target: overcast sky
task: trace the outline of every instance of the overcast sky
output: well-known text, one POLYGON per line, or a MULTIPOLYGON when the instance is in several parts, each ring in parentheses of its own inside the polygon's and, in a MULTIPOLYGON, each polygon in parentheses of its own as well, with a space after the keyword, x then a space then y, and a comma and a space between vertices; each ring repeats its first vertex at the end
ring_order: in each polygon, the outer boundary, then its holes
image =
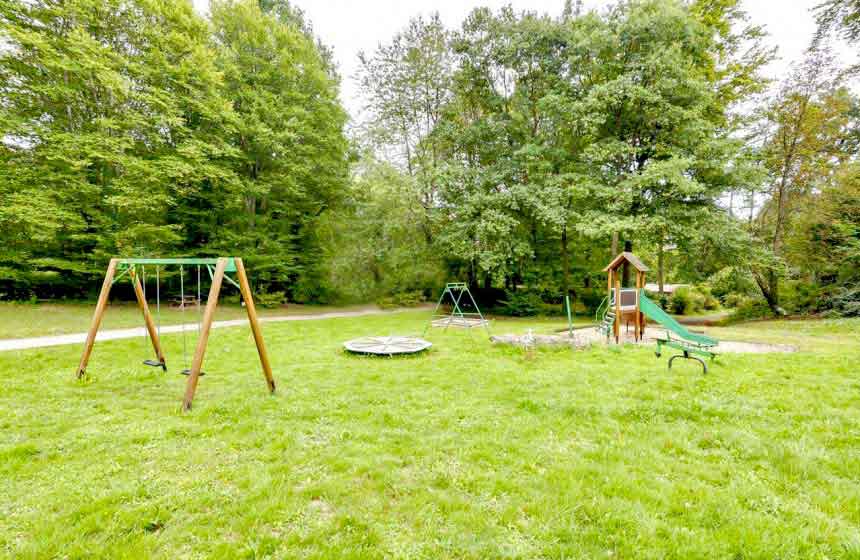
MULTIPOLYGON (((312 24, 315 32, 324 43, 332 47, 342 76, 341 96, 347 109, 354 118, 361 106, 354 77, 358 67, 357 55, 361 51, 372 52, 379 43, 386 43, 397 32, 405 27, 411 17, 437 11, 448 28, 457 28, 473 7, 486 6, 495 9, 510 4, 517 10, 529 10, 557 15, 562 11, 564 0, 292 0, 292 4, 302 9, 312 24)), ((776 79, 786 72, 791 62, 800 59, 815 30, 815 24, 810 10, 823 0, 744 0, 744 6, 753 23, 764 25, 770 34, 769 42, 778 48, 779 61, 774 62, 768 73, 776 79)), ((598 8, 611 3, 605 0, 584 0, 585 9, 598 8)), ((208 0, 193 0, 199 10, 205 13, 208 0)))

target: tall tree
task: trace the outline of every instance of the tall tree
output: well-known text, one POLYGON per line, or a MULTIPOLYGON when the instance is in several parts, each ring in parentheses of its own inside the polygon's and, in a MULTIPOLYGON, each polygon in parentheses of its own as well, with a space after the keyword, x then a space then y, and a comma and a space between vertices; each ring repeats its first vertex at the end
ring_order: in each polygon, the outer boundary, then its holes
MULTIPOLYGON (((834 169, 849 156, 845 140, 852 104, 847 92, 840 87, 838 75, 831 55, 825 50, 816 49, 809 52, 807 59, 788 78, 765 111, 762 136, 763 140, 762 151, 763 165, 768 174, 769 197, 753 225, 754 231, 778 259, 784 259, 786 233, 806 196, 819 189, 833 176, 834 169)), ((779 285, 783 272, 778 266, 756 271, 756 280, 769 306, 775 311, 780 311, 779 285)))
POLYGON ((314 244, 313 230, 320 215, 340 201, 344 193, 348 173, 347 146, 343 131, 347 116, 337 100, 338 83, 314 42, 290 19, 262 11, 256 0, 215 1, 211 15, 219 54, 217 62, 224 75, 226 95, 231 99, 237 116, 235 134, 230 138, 240 152, 231 164, 240 181, 241 208, 233 208, 216 234, 213 249, 246 255, 254 264, 259 281, 272 288, 290 291, 290 295, 302 299, 313 298, 313 281, 309 279, 317 263, 320 251, 314 244))
POLYGON ((223 140, 232 122, 230 106, 220 93, 220 76, 213 64, 206 23, 195 14, 189 2, 69 0, 60 8, 50 1, 0 3, 0 34, 6 43, 0 54, 0 135, 4 140, 0 172, 4 177, 0 190, 6 223, 22 227, 0 231, 5 251, 2 275, 8 280, 37 283, 48 276, 60 279, 56 282, 86 287, 90 274, 102 268, 107 255, 172 251, 181 246, 185 224, 170 221, 169 213, 179 190, 206 182, 216 188, 232 179, 216 161, 232 153, 223 140))
POLYGON ((618 5, 604 21, 593 19, 583 22, 592 41, 573 53, 571 64, 584 67, 583 73, 592 85, 581 102, 580 114, 587 115, 594 141, 585 154, 593 173, 592 194, 599 203, 583 221, 583 229, 592 234, 617 232, 627 238, 679 243, 695 234, 718 208, 718 199, 734 181, 731 175, 742 144, 731 136, 735 129, 730 112, 733 106, 761 87, 760 68, 767 59, 766 52, 757 46, 758 34, 754 28, 745 29, 741 36, 730 36, 733 20, 741 16, 731 8, 738 2, 722 3, 720 9, 694 2, 690 7, 674 2, 640 2, 618 5), (738 55, 736 43, 749 42, 754 47, 738 55))
POLYGON ((394 36, 390 43, 379 46, 373 54, 359 53, 360 68, 358 78, 365 105, 363 119, 363 140, 415 179, 414 184, 420 191, 420 200, 427 213, 418 222, 428 240, 432 239, 431 213, 437 202, 439 149, 431 134, 441 120, 443 109, 450 99, 454 60, 449 46, 450 36, 437 13, 426 19, 420 16, 411 20, 406 28, 394 36))

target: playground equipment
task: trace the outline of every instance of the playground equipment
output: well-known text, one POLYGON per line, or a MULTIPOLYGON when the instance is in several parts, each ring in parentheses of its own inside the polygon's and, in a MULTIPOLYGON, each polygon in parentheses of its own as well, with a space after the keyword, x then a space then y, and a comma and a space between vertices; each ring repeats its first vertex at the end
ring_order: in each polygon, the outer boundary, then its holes
POLYGON ((646 296, 644 287, 646 274, 649 270, 635 254, 624 252, 614 258, 604 270, 608 275, 608 294, 599 307, 596 316, 598 327, 606 336, 608 341, 614 335, 617 344, 620 340, 622 322, 629 328, 631 321, 634 326, 634 337, 637 342, 644 337, 646 321, 645 316, 661 326, 665 329, 665 336, 656 338, 657 346, 655 354, 659 359, 663 346, 678 349, 683 353, 670 357, 668 367, 677 358, 691 359, 699 362, 707 374, 707 364, 695 354, 713 359, 716 354, 712 351, 719 342, 708 336, 691 332, 673 318, 646 296), (623 288, 617 271, 626 264, 636 270, 635 288, 623 288))
POLYGON ((429 324, 434 327, 442 327, 446 329, 450 326, 464 328, 483 327, 488 328, 489 322, 483 316, 466 283, 447 283, 445 288, 438 301, 429 324), (444 314, 439 313, 440 308, 446 300, 450 300, 451 312, 444 314))
POLYGON ((682 354, 672 356, 669 360, 668 366, 671 370, 672 363, 677 357, 696 361, 702 365, 704 373, 707 373, 707 365, 702 359, 690 354, 698 354, 713 360, 716 355, 712 350, 720 341, 705 335, 691 332, 669 315, 658 305, 645 295, 644 289, 642 289, 639 297, 641 309, 643 313, 666 329, 665 338, 658 337, 656 355, 659 359, 662 353, 662 347, 666 346, 680 350, 682 354), (672 338, 673 333, 679 338, 672 338))
MULTIPOLYGON (((107 306, 111 287, 124 276, 128 276, 132 284, 139 307, 143 315, 147 333, 156 355, 156 360, 145 360, 146 364, 167 369, 164 353, 160 341, 160 330, 153 319, 139 278, 147 265, 156 267, 156 279, 160 282, 160 266, 205 266, 211 278, 211 284, 205 308, 199 322, 198 339, 191 366, 182 372, 189 376, 183 400, 183 410, 190 410, 202 368, 206 348, 222 284, 225 279, 239 289, 245 306, 266 381, 270 392, 275 392, 275 384, 257 316, 252 294, 242 259, 234 257, 198 258, 114 258, 110 260, 87 336, 82 356, 77 369, 77 377, 81 378, 85 373, 99 327, 107 306), (227 276, 228 271, 236 274, 238 282, 227 276)), ((160 287, 157 287, 157 312, 160 311, 160 287)), ((198 309, 200 300, 200 279, 198 270, 198 309)), ((184 303, 184 280, 181 280, 181 296, 184 303)), ((183 328, 183 347, 185 341, 183 328)))
POLYGON ((353 353, 387 356, 391 357, 394 355, 419 353, 431 347, 432 343, 417 337, 393 336, 379 337, 371 336, 351 340, 344 343, 345 349, 353 353))
POLYGON ((570 299, 569 295, 566 294, 564 297, 565 309, 567 317, 568 325, 568 332, 569 336, 573 336, 573 320, 570 299))
POLYGON ((611 261, 603 270, 608 273, 608 295, 601 304, 598 313, 602 312, 600 328, 606 333, 607 338, 614 336, 617 344, 620 340, 621 323, 634 324, 634 337, 637 342, 644 335, 645 325, 645 319, 640 309, 639 298, 640 290, 644 287, 646 274, 649 270, 635 254, 628 252, 622 252, 611 261), (635 288, 629 289, 622 289, 621 282, 618 272, 623 266, 631 266, 636 270, 635 288))

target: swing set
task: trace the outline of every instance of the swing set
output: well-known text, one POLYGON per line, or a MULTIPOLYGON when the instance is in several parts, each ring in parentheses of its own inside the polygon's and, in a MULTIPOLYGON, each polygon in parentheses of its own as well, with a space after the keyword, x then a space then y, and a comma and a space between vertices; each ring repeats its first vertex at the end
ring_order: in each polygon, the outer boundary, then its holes
POLYGON ((161 266, 179 266, 181 308, 184 314, 186 305, 185 282, 185 268, 197 266, 197 293, 195 305, 198 313, 197 342, 190 369, 187 360, 187 348, 184 322, 181 328, 183 343, 183 360, 185 368, 180 372, 188 377, 183 403, 183 410, 190 410, 195 393, 199 377, 203 375, 202 364, 222 284, 225 279, 238 288, 243 299, 266 381, 270 392, 275 392, 275 385, 246 272, 241 258, 231 257, 213 258, 114 258, 110 260, 87 336, 82 356, 77 371, 78 379, 84 376, 100 324, 106 310, 111 287, 125 276, 129 278, 145 323, 145 335, 151 342, 156 358, 143 361, 146 366, 161 367, 164 372, 168 369, 160 340, 161 326, 160 314, 161 302, 161 266), (146 283, 146 266, 154 266, 156 277, 156 308, 157 324, 150 312, 145 291, 146 283), (205 307, 201 314, 201 267, 207 268, 211 280, 211 284, 205 307), (229 277, 228 272, 236 275, 238 282, 229 277))

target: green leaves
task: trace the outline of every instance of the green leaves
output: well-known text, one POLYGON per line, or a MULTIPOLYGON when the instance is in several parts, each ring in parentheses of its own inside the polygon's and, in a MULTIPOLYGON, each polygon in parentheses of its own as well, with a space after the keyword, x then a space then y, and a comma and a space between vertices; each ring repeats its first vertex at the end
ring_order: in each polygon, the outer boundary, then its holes
MULTIPOLYGON (((110 255, 201 254, 244 254, 252 267, 259 251, 268 252, 264 281, 288 283, 297 254, 304 254, 315 215, 338 201, 346 181, 346 144, 342 132, 345 116, 337 101, 337 85, 329 66, 302 25, 278 4, 280 19, 262 12, 256 2, 223 2, 212 6, 214 30, 194 12, 190 2, 71 0, 58 7, 47 1, 0 4, 0 34, 9 39, 0 56, 0 136, 5 139, 0 155, 0 199, 4 204, 0 241, 16 249, 0 256, 4 271, 68 270, 78 261, 97 271, 110 255)), ((2 272, 0 276, 26 292, 25 275, 2 272)), ((70 276, 69 281, 91 286, 91 278, 70 276)))

